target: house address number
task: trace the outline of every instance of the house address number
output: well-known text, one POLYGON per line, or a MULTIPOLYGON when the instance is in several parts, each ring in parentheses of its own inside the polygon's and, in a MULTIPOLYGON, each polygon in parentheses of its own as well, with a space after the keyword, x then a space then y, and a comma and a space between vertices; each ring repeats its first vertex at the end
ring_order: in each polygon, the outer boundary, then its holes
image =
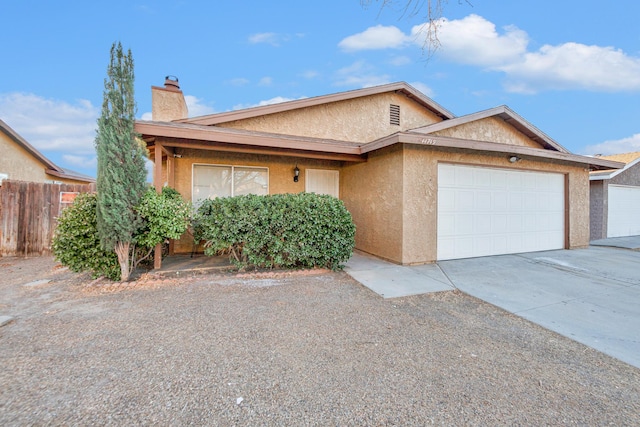
POLYGON ((434 145, 436 144, 436 140, 431 138, 424 138, 420 140, 421 144, 428 145, 434 145))

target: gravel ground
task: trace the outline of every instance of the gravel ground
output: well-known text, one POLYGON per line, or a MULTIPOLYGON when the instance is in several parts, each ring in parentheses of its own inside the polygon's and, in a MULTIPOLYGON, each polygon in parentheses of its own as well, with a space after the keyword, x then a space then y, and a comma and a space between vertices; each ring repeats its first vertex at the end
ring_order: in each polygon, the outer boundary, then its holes
POLYGON ((318 272, 199 275, 178 280, 145 276, 127 285, 91 281, 86 275, 73 274, 46 258, 0 258, 0 315, 14 316, 14 321, 0 328, 0 425, 295 425, 399 425, 638 425, 640 421, 640 370, 623 363, 457 291, 387 300, 380 298, 344 273, 318 272))

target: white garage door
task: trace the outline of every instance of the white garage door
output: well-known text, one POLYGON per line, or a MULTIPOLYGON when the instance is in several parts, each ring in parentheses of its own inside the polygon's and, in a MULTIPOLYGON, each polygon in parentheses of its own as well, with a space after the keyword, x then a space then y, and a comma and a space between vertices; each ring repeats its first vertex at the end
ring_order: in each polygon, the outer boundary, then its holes
POLYGON ((449 164, 438 164, 438 219, 437 258, 441 260, 558 249, 563 249, 565 240, 564 221, 564 178, 563 174, 533 172, 449 164))
POLYGON ((636 235, 640 235, 640 187, 609 185, 608 190, 609 205, 608 206, 608 224, 607 237, 619 237, 636 235))

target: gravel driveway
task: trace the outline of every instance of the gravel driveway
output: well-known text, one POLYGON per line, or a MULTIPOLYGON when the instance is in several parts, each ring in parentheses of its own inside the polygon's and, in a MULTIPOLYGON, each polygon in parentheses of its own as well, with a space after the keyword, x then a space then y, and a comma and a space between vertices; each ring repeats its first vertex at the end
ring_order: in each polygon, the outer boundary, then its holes
POLYGON ((384 300, 343 273, 258 273, 251 275, 203 275, 178 279, 143 278, 125 286, 105 282, 93 283, 87 276, 72 274, 48 258, 0 258, 0 315, 10 315, 16 319, 0 328, 0 425, 343 425, 563 425, 637 425, 640 419, 640 370, 457 291, 384 300))

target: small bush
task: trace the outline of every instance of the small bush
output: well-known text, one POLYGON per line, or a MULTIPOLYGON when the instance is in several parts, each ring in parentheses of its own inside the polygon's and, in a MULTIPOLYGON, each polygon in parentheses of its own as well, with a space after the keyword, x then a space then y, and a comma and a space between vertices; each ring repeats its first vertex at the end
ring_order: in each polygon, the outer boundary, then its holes
POLYGON ((330 196, 309 193, 263 196, 250 195, 208 200, 199 207, 194 226, 194 235, 197 241, 204 241, 206 255, 213 255, 228 251, 232 260, 238 267, 295 268, 305 268, 322 267, 337 269, 351 257, 355 243, 354 239, 355 229, 351 215, 340 200, 330 196))
POLYGON ((164 187, 161 194, 158 194, 155 189, 150 187, 143 196, 139 204, 136 208, 136 212, 139 214, 143 221, 141 228, 137 230, 134 236, 136 245, 145 248, 154 248, 158 243, 163 243, 169 239, 178 239, 188 228, 192 211, 190 205, 183 200, 179 192, 169 187, 164 187))
POLYGON ((72 205, 64 209, 58 219, 58 224, 54 235, 52 247, 54 256, 59 262, 75 272, 90 271, 93 277, 104 276, 112 280, 119 280, 121 271, 115 251, 106 251, 102 249, 97 229, 96 208, 97 198, 96 194, 83 193, 78 195, 72 205))

